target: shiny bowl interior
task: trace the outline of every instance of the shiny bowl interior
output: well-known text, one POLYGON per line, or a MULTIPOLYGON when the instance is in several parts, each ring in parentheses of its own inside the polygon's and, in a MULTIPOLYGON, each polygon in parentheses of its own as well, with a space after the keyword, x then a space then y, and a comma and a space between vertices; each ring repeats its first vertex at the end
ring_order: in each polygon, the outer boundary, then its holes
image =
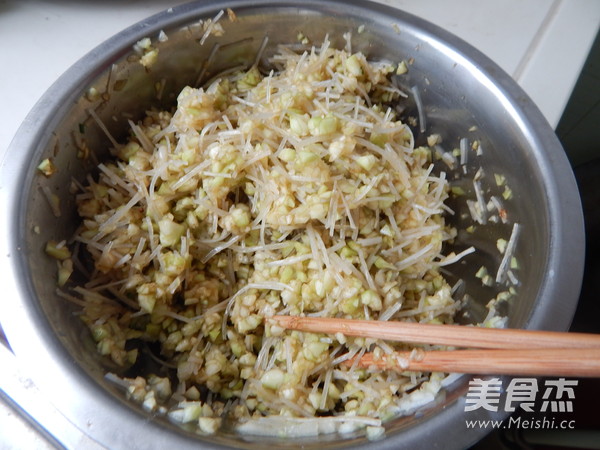
MULTIPOLYGON (((98 356, 87 328, 74 315, 77 308, 55 295, 56 262, 44 256, 43 248, 49 239, 68 239, 76 227, 76 212, 68 187, 72 178, 83 180, 94 164, 76 156, 84 143, 101 159, 111 144, 88 112, 92 108, 117 138, 127 134, 127 118, 139 119, 150 106, 172 107, 177 94, 185 85, 194 85, 227 68, 253 63, 266 35, 268 39, 263 57, 273 52, 277 43, 296 43, 300 31, 317 45, 328 35, 334 46, 342 47, 344 32, 352 32, 352 49, 364 52, 370 59, 411 60, 409 72, 398 80, 406 92, 417 85, 427 118, 426 132, 414 129, 417 143, 423 143, 430 133, 440 133, 449 147, 457 147, 461 137, 480 140, 484 154, 470 157, 467 165, 470 175, 482 166, 485 174, 482 183, 489 192, 499 194, 493 174, 505 175, 514 197, 505 204, 511 223, 482 226, 473 233, 460 232, 454 245, 457 252, 473 244, 479 251, 449 268, 451 279, 463 278, 470 298, 459 320, 469 322, 480 319, 486 302, 495 296, 498 289, 485 287, 473 276, 479 266, 497 267, 501 258, 495 246, 498 238, 508 239, 513 221, 522 225, 516 255, 520 262, 518 294, 506 307, 510 327, 566 330, 576 307, 583 268, 583 224, 576 186, 566 157, 550 126, 523 91, 494 63, 456 37, 420 19, 383 5, 354 1, 349 2, 308 0, 301 2, 199 2, 170 9, 133 26, 97 47, 65 73, 48 91, 27 118, 10 147, 1 168, 0 193, 5 208, 2 218, 2 271, 10 275, 0 317, 12 348, 62 413, 95 441, 109 448, 215 447, 224 446, 257 448, 269 443, 280 447, 332 448, 351 446, 386 448, 431 448, 436 445, 465 447, 479 439, 486 430, 466 430, 464 404, 468 376, 451 383, 432 405, 386 424, 386 439, 370 444, 362 435, 330 436, 290 441, 241 436, 225 431, 213 436, 198 436, 180 429, 159 417, 151 417, 125 399, 124 393, 103 378, 108 364, 98 356), (143 37, 150 37, 160 52, 156 63, 148 71, 136 61, 133 45, 143 37), (213 18, 221 9, 229 7, 236 13, 237 21, 222 17, 223 35, 204 37, 197 20, 213 18), (59 171, 48 179, 35 172, 38 162, 51 155, 59 171), (61 199, 61 217, 54 217, 42 189, 49 189, 61 199), (103 95, 96 99, 87 94, 92 86, 103 95), (208 65, 204 65, 216 44, 220 46, 208 65), (157 36, 162 29, 169 39, 158 43, 157 36), (164 83, 160 97, 156 86, 164 83)), ((463 199, 450 204, 456 213, 447 219, 461 231, 472 222, 463 199)), ((470 176, 456 182, 468 192, 466 198, 475 198, 470 176)), ((418 116, 414 100, 409 96, 403 115, 418 116)), ((468 413, 470 419, 493 417, 486 410, 468 413)))

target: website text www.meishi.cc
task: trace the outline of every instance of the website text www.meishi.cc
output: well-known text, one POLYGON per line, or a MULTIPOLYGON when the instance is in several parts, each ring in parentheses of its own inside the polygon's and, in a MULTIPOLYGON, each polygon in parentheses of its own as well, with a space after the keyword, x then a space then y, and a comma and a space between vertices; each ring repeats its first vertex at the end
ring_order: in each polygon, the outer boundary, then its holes
POLYGON ((563 419, 561 420, 554 417, 549 418, 545 417, 541 418, 526 418, 519 416, 515 417, 511 416, 504 420, 465 420, 466 427, 470 429, 474 428, 495 429, 510 429, 515 428, 519 429, 542 430, 564 430, 575 429, 575 419, 563 419))

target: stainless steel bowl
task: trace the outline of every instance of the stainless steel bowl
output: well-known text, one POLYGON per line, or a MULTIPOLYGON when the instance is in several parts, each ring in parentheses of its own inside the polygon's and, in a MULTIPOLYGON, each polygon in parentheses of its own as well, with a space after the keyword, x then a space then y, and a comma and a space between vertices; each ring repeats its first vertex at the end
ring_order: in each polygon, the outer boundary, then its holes
MULTIPOLYGON (((470 158, 468 165, 471 174, 481 165, 485 170, 484 185, 494 189, 493 173, 503 173, 515 196, 507 205, 509 217, 523 225, 516 254, 521 263, 519 294, 508 306, 509 326, 558 330, 566 330, 574 313, 583 271, 583 230, 581 208, 572 172, 555 134, 531 100, 496 64, 462 41, 427 22, 383 5, 358 1, 246 1, 200 2, 173 8, 134 25, 97 47, 59 78, 30 113, 11 144, 1 168, 0 195, 2 205, 0 255, 4 291, 0 317, 11 346, 32 377, 62 413, 86 435, 107 448, 209 448, 223 446, 257 448, 265 446, 319 448, 349 446, 380 449, 454 447, 466 447, 480 438, 487 430, 467 429, 463 420, 502 417, 504 413, 491 414, 484 410, 464 413, 464 400, 468 378, 464 376, 446 388, 434 404, 388 423, 385 440, 369 443, 361 434, 289 441, 241 436, 226 432, 210 437, 197 436, 143 412, 103 377, 107 368, 96 352, 88 331, 73 314, 76 308, 55 295, 56 263, 45 256, 42 248, 49 239, 67 239, 75 228, 75 207, 67 188, 72 177, 81 180, 93 165, 75 156, 83 142, 101 158, 110 143, 86 111, 93 107, 114 136, 122 137, 126 132, 125 114, 138 119, 149 106, 157 104, 156 84, 165 81, 162 106, 173 104, 175 94, 186 84, 195 84, 216 42, 221 45, 205 76, 240 63, 253 62, 265 35, 269 38, 265 54, 272 52, 274 44, 296 42, 298 31, 318 43, 328 34, 334 45, 343 46, 342 34, 351 30, 354 49, 363 51, 370 59, 415 60, 402 80, 406 88, 418 85, 427 117, 427 133, 416 132, 418 142, 435 131, 456 147, 461 136, 482 140, 483 156, 470 158), (148 36, 155 40, 162 29, 169 40, 155 43, 160 51, 157 63, 148 70, 132 59, 134 42, 148 36), (236 12, 237 22, 222 18, 223 36, 210 35, 201 46, 202 31, 194 22, 214 17, 220 9, 229 7, 236 12), (59 169, 50 179, 37 174, 36 165, 50 155, 59 169), (41 190, 48 189, 61 199, 61 217, 54 217, 41 190), (107 95, 95 100, 87 94, 90 86, 107 95)), ((484 227, 474 234, 460 233, 455 246, 475 245, 480 251, 453 267, 452 277, 465 277, 468 292, 475 300, 468 307, 472 320, 479 315, 483 303, 495 295, 494 289, 483 287, 472 275, 482 262, 494 268, 500 257, 495 249, 496 238, 510 235, 510 224, 484 227)), ((469 222, 464 204, 456 202, 453 222, 461 229, 469 222)), ((406 115, 416 115, 414 103, 409 102, 406 115)))

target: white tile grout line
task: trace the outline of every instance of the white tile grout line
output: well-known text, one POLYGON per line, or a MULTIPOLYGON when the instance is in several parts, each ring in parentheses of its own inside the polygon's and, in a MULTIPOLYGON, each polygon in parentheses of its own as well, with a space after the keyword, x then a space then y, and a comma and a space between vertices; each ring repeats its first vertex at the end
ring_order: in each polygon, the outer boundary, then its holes
POLYGON ((554 0, 543 20, 516 67, 512 75, 513 79, 519 83, 520 83, 520 79, 524 72, 529 61, 534 53, 536 52, 537 48, 550 27, 552 21, 555 19, 560 6, 563 0, 554 0))

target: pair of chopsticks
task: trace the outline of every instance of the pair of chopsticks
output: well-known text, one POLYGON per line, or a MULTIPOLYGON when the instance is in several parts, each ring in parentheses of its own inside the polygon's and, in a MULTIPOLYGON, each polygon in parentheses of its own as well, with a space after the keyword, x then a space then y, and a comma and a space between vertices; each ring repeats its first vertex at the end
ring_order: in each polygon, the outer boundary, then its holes
POLYGON ((353 359, 343 362, 349 365, 406 371, 429 371, 491 375, 573 376, 578 377, 600 377, 600 335, 577 333, 513 329, 499 329, 457 325, 439 325, 401 322, 291 316, 274 316, 268 319, 271 324, 286 329, 308 332, 334 334, 341 333, 346 336, 360 337, 412 343, 442 345, 462 348, 458 350, 418 350, 411 352, 397 352, 379 357, 372 353, 366 353, 357 361, 353 359))

